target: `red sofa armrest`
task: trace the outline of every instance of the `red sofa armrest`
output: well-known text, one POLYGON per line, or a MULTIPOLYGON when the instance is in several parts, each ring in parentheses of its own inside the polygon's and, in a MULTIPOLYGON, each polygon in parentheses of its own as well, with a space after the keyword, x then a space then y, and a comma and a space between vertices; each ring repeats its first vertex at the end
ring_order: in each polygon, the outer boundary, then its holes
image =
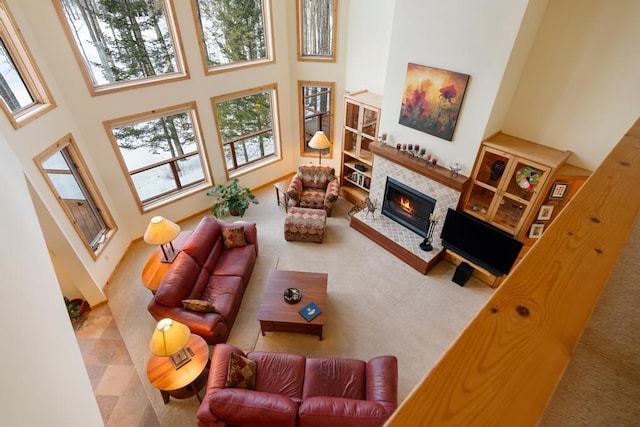
POLYGON ((244 389, 232 388, 225 389, 216 389, 201 405, 208 405, 211 413, 218 419, 227 421, 233 425, 252 425, 286 427, 295 427, 298 407, 296 403, 288 397, 280 395, 244 389))
POLYGON ((369 401, 375 401, 389 406, 392 412, 397 406, 398 382, 398 372, 397 357, 390 355, 385 355, 372 358, 367 362, 366 371, 366 399, 369 401))
POLYGON ((287 192, 288 197, 293 200, 297 202, 299 201, 302 192, 303 186, 302 178, 297 174, 292 177, 292 178, 289 186, 287 192))
POLYGON ((334 426, 354 426, 381 427, 390 416, 392 412, 378 402, 332 397, 325 397, 318 396, 305 399, 300 406, 298 411, 300 423, 300 427, 321 427, 329 425, 334 426))

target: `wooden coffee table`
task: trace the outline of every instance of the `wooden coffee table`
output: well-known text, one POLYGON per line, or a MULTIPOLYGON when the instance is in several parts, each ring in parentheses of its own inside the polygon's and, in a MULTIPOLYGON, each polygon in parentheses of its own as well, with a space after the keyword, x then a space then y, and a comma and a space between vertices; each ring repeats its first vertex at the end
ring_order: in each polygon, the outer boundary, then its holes
POLYGON ((269 275, 258 315, 263 336, 267 332, 288 332, 318 335, 321 341, 323 338, 323 327, 326 319, 327 283, 328 274, 324 273, 318 273, 272 270, 269 275), (321 314, 308 322, 302 316, 299 311, 310 302, 314 302, 321 310, 321 314), (302 297, 298 303, 292 304, 285 302, 283 295, 285 290, 291 287, 297 288, 301 291, 302 297))

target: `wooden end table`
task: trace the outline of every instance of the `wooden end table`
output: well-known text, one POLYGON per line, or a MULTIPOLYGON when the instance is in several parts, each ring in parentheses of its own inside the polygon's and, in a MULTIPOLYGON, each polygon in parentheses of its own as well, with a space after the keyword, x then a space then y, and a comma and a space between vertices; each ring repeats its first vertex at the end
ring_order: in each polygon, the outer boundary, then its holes
MULTIPOLYGON (((160 246, 148 257, 142 272, 142 281, 145 287, 151 290, 154 295, 163 278, 171 266, 171 263, 164 263, 161 261, 164 256, 160 246)), ((192 233, 192 229, 187 231, 182 231, 172 243, 176 252, 180 251, 192 233)))
POLYGON ((314 335, 318 335, 321 341, 323 338, 323 328, 326 319, 327 303, 327 285, 328 275, 324 273, 318 273, 272 270, 269 275, 262 302, 258 314, 262 335, 269 331, 302 333, 314 335), (322 312, 308 323, 298 311, 310 302, 314 302, 322 312), (303 296, 297 304, 290 304, 284 301, 284 291, 291 287, 298 288, 303 296))
POLYGON ((289 212, 288 211, 289 198, 287 192, 288 188, 295 173, 292 173, 280 181, 273 184, 275 188, 276 192, 276 198, 278 207, 281 205, 280 197, 280 193, 282 193, 285 210, 285 212, 289 212))
POLYGON ((170 397, 181 399, 189 398, 195 395, 200 403, 202 401, 199 392, 206 384, 208 377, 209 349, 208 345, 203 338, 195 334, 191 334, 187 347, 191 349, 194 354, 191 360, 179 368, 175 368, 169 357, 163 357, 152 355, 149 359, 147 366, 147 373, 148 379, 153 386, 159 390, 165 404, 169 403, 170 397))

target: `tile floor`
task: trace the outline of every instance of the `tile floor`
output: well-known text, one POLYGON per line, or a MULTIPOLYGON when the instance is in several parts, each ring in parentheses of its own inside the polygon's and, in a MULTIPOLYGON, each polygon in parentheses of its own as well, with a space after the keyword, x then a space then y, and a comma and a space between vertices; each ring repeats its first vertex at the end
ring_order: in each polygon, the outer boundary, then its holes
POLYGON ((132 426, 147 427, 161 426, 139 378, 107 304, 90 311, 84 320, 76 329, 76 335, 83 358, 105 426, 110 427, 132 426))

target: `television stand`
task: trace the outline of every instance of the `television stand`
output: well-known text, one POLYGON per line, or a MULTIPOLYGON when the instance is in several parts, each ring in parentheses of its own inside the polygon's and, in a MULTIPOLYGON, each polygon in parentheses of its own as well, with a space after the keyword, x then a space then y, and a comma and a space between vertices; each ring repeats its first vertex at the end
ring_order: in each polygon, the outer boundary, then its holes
POLYGON ((471 261, 466 259, 463 257, 448 249, 445 249, 445 259, 453 264, 457 266, 462 262, 465 262, 470 265, 473 269, 472 275, 488 285, 493 288, 497 288, 502 282, 506 277, 506 275, 497 276, 493 274, 486 269, 471 261))

